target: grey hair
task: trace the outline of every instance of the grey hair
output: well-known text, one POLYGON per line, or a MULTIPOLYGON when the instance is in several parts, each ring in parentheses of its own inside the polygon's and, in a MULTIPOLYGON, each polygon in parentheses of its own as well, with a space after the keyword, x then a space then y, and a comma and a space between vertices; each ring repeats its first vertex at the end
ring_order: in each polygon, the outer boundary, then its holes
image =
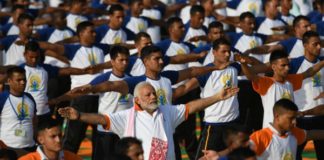
POLYGON ((139 83, 135 86, 134 93, 134 98, 137 97, 139 97, 139 93, 142 88, 146 86, 149 86, 154 87, 148 82, 144 81, 139 83))

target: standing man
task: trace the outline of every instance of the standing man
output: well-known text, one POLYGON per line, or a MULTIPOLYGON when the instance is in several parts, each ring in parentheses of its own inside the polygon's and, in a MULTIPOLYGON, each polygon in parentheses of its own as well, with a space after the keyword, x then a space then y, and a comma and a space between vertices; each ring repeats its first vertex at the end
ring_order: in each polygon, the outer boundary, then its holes
POLYGON ((33 97, 29 93, 24 92, 26 85, 26 81, 25 70, 19 67, 14 67, 7 70, 8 82, 10 89, 5 91, 0 94, 0 138, 8 147, 10 149, 16 152, 18 158, 19 157, 35 150, 36 148, 34 139, 33 130, 37 122, 36 113, 36 104, 33 97))

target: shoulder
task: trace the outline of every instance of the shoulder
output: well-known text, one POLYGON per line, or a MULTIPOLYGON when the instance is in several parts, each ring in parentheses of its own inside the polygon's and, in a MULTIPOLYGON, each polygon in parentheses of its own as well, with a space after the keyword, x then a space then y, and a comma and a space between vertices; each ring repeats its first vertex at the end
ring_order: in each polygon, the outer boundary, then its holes
POLYGON ((38 152, 33 152, 31 153, 30 153, 19 158, 18 160, 41 160, 41 158, 38 152))
POLYGON ((70 151, 66 150, 64 150, 64 159, 67 160, 82 160, 82 158, 74 153, 70 151))

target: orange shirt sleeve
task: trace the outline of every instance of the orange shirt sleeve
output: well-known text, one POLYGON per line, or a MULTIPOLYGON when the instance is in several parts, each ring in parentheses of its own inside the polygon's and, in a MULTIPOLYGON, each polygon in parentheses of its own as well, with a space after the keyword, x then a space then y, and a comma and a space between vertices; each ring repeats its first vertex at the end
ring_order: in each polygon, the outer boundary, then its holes
POLYGON ((291 131, 294 136, 296 137, 298 145, 299 145, 305 142, 306 140, 306 131, 302 129, 295 127, 291 130, 291 131))
POLYGON ((19 158, 18 160, 41 160, 41 158, 39 154, 40 153, 35 152, 31 152, 33 153, 30 153, 19 158))
POLYGON ((189 107, 186 103, 185 108, 185 120, 187 120, 189 115, 189 107))
POLYGON ((109 130, 110 128, 110 119, 108 115, 104 115, 106 122, 107 123, 106 126, 103 126, 104 129, 109 130))
POLYGON ((269 145, 272 139, 272 132, 269 128, 265 128, 265 129, 260 130, 253 133, 252 134, 250 137, 251 141, 254 143, 254 150, 258 156, 262 155, 262 154, 266 149, 269 145))
POLYGON ((64 159, 67 160, 82 160, 82 158, 74 153, 70 152, 71 151, 64 150, 64 159))
POLYGON ((304 78, 302 74, 290 74, 287 76, 287 80, 293 85, 293 89, 294 91, 298 90, 302 87, 302 83, 304 78))
POLYGON ((259 77, 257 81, 252 81, 252 85, 254 90, 258 93, 263 96, 264 95, 266 94, 269 88, 273 85, 274 81, 273 82, 272 78, 263 76, 261 77, 259 77))

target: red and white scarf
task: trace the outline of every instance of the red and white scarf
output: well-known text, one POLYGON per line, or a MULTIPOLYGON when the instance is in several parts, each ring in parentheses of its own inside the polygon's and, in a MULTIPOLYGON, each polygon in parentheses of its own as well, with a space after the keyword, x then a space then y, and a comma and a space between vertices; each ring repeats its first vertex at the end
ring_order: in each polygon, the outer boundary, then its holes
MULTIPOLYGON (((166 160, 167 158, 168 142, 163 123, 164 121, 163 114, 158 108, 155 113, 152 115, 154 119, 153 134, 151 143, 151 147, 149 156, 148 160, 166 160)), ((137 106, 136 106, 131 109, 130 110, 126 125, 126 129, 124 135, 124 137, 136 137, 135 132, 135 123, 136 115, 135 107, 139 107, 137 106)))

